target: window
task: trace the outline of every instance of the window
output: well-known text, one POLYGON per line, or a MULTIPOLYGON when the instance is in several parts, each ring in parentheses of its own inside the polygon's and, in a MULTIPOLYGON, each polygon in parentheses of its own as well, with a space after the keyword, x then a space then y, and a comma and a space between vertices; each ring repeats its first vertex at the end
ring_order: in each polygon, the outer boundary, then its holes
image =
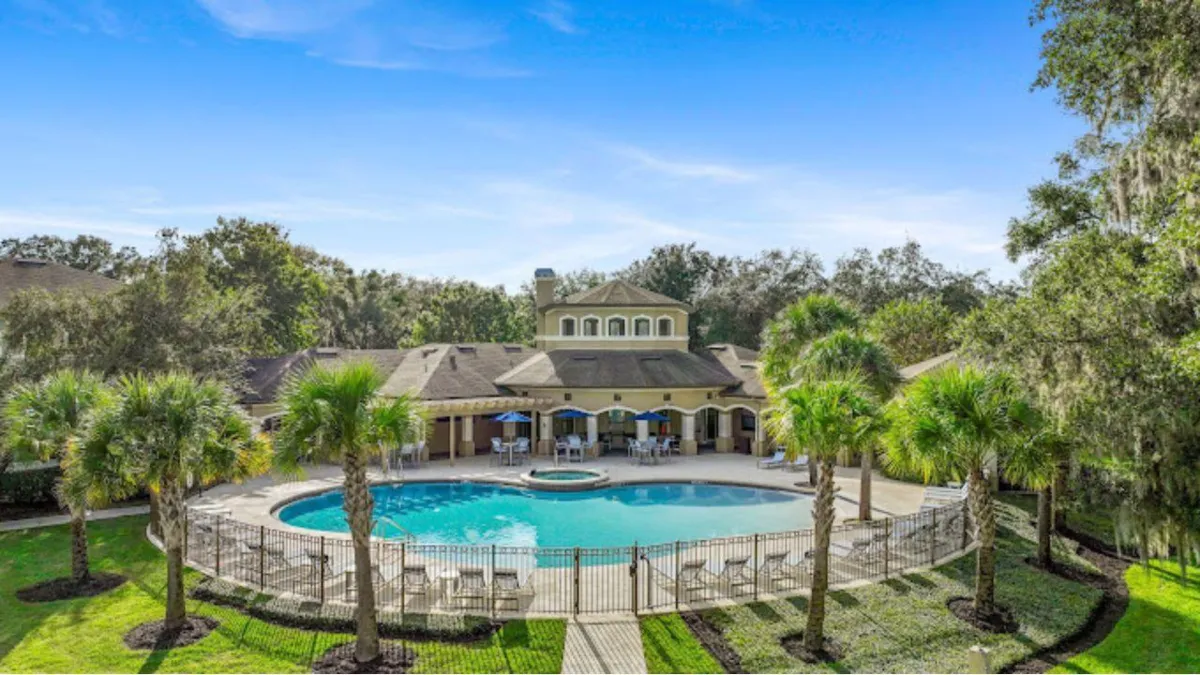
POLYGON ((636 318, 634 321, 634 335, 638 337, 649 337, 651 334, 651 323, 649 318, 636 318))
POLYGON ((658 336, 673 336, 673 320, 668 317, 663 317, 658 319, 658 336))
POLYGON ((585 318, 583 321, 583 336, 594 337, 599 336, 599 330, 600 322, 598 318, 585 318))
POLYGON ((575 336, 576 332, 576 320, 571 317, 563 317, 560 322, 560 335, 568 337, 575 336))
POLYGON ((614 337, 624 337, 626 334, 626 320, 622 317, 613 317, 608 319, 607 326, 607 335, 614 337))

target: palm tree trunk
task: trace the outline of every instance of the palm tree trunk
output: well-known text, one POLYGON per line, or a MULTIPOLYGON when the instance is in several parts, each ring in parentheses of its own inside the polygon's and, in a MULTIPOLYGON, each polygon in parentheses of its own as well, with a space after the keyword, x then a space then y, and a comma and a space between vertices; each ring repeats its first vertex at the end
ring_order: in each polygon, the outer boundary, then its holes
POLYGON ((1048 486, 1038 492, 1037 537, 1037 559, 1039 566, 1045 569, 1050 569, 1053 565, 1051 546, 1051 530, 1053 525, 1052 488, 1048 486))
POLYGON ((862 452, 861 458, 859 512, 858 517, 860 521, 868 521, 872 519, 872 488, 871 484, 872 474, 871 474, 874 456, 873 448, 862 452))
POLYGON ((90 579, 88 552, 88 543, 86 523, 86 512, 83 508, 69 507, 70 515, 70 523, 72 542, 71 558, 72 570, 72 581, 77 585, 81 585, 90 579))
POLYGON ((359 447, 344 451, 343 467, 345 476, 345 492, 344 505, 351 531, 355 564, 355 581, 357 593, 356 621, 357 625, 357 637, 355 655, 356 662, 365 663, 376 660, 380 654, 380 648, 370 551, 371 520, 373 507, 373 499, 370 493, 367 478, 366 458, 359 447))
POLYGON ((808 477, 810 486, 816 486, 818 482, 818 471, 817 462, 811 456, 808 466, 808 477))
POLYGON ((1070 461, 1063 461, 1059 465, 1052 488, 1053 494, 1053 530, 1061 535, 1067 529, 1065 504, 1067 487, 1067 478, 1070 468, 1070 461))
POLYGON ((824 639, 823 630, 826 598, 829 581, 829 548, 834 515, 834 461, 832 457, 821 458, 821 468, 813 505, 814 533, 814 547, 813 572, 806 627, 803 636, 805 649, 815 654, 823 648, 824 639))
POLYGON ((161 524, 167 561, 167 594, 164 630, 168 631, 182 628, 187 618, 183 575, 184 567, 183 556, 184 530, 186 516, 183 495, 183 487, 174 476, 163 478, 160 485, 159 496, 161 524))
POLYGON ((974 601, 974 610, 978 616, 986 616, 992 614, 994 610, 995 570, 995 544, 996 522, 990 487, 981 469, 973 469, 969 478, 969 489, 976 529, 978 546, 976 554, 976 587, 974 601))

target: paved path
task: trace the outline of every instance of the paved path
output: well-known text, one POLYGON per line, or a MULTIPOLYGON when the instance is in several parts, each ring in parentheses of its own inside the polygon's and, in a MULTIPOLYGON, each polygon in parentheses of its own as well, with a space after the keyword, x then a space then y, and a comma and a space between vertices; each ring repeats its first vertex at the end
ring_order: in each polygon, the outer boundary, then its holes
MULTIPOLYGON (((55 515, 9 521, 0 521, 0 532, 21 530, 54 526, 70 523, 69 515, 55 515)), ((129 516, 149 514, 149 505, 106 509, 92 512, 88 514, 88 521, 106 520, 129 516)))
POLYGON ((631 617, 582 617, 568 621, 565 641, 562 673, 580 674, 601 673, 625 673, 638 674, 647 672, 638 620, 631 617))

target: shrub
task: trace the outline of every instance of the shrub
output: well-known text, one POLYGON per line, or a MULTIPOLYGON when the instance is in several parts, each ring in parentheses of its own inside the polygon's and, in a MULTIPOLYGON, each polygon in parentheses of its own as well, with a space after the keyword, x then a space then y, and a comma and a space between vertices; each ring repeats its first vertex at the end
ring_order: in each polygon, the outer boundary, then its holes
POLYGON ((61 475, 61 470, 56 466, 43 468, 17 471, 10 470, 0 475, 0 504, 34 505, 53 504, 57 503, 55 488, 61 475))

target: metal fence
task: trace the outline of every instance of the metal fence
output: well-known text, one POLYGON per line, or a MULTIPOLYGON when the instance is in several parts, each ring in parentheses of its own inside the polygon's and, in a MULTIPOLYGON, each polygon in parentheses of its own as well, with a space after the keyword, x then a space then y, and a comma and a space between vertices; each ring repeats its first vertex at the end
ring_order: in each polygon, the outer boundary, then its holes
MULTIPOLYGON (((814 531, 805 530, 599 549, 434 545, 394 540, 372 539, 372 580, 379 606, 404 612, 488 615, 560 615, 661 612, 800 594, 810 587, 814 552, 814 531)), ((284 595, 311 601, 355 604, 356 597, 353 545, 347 537, 322 536, 242 523, 226 516, 188 510, 184 555, 190 564, 215 576, 274 595, 284 595)), ((860 582, 882 580, 918 568, 927 567, 965 550, 973 539, 965 502, 956 502, 901 517, 835 526, 830 539, 830 585, 835 587, 860 582)))

